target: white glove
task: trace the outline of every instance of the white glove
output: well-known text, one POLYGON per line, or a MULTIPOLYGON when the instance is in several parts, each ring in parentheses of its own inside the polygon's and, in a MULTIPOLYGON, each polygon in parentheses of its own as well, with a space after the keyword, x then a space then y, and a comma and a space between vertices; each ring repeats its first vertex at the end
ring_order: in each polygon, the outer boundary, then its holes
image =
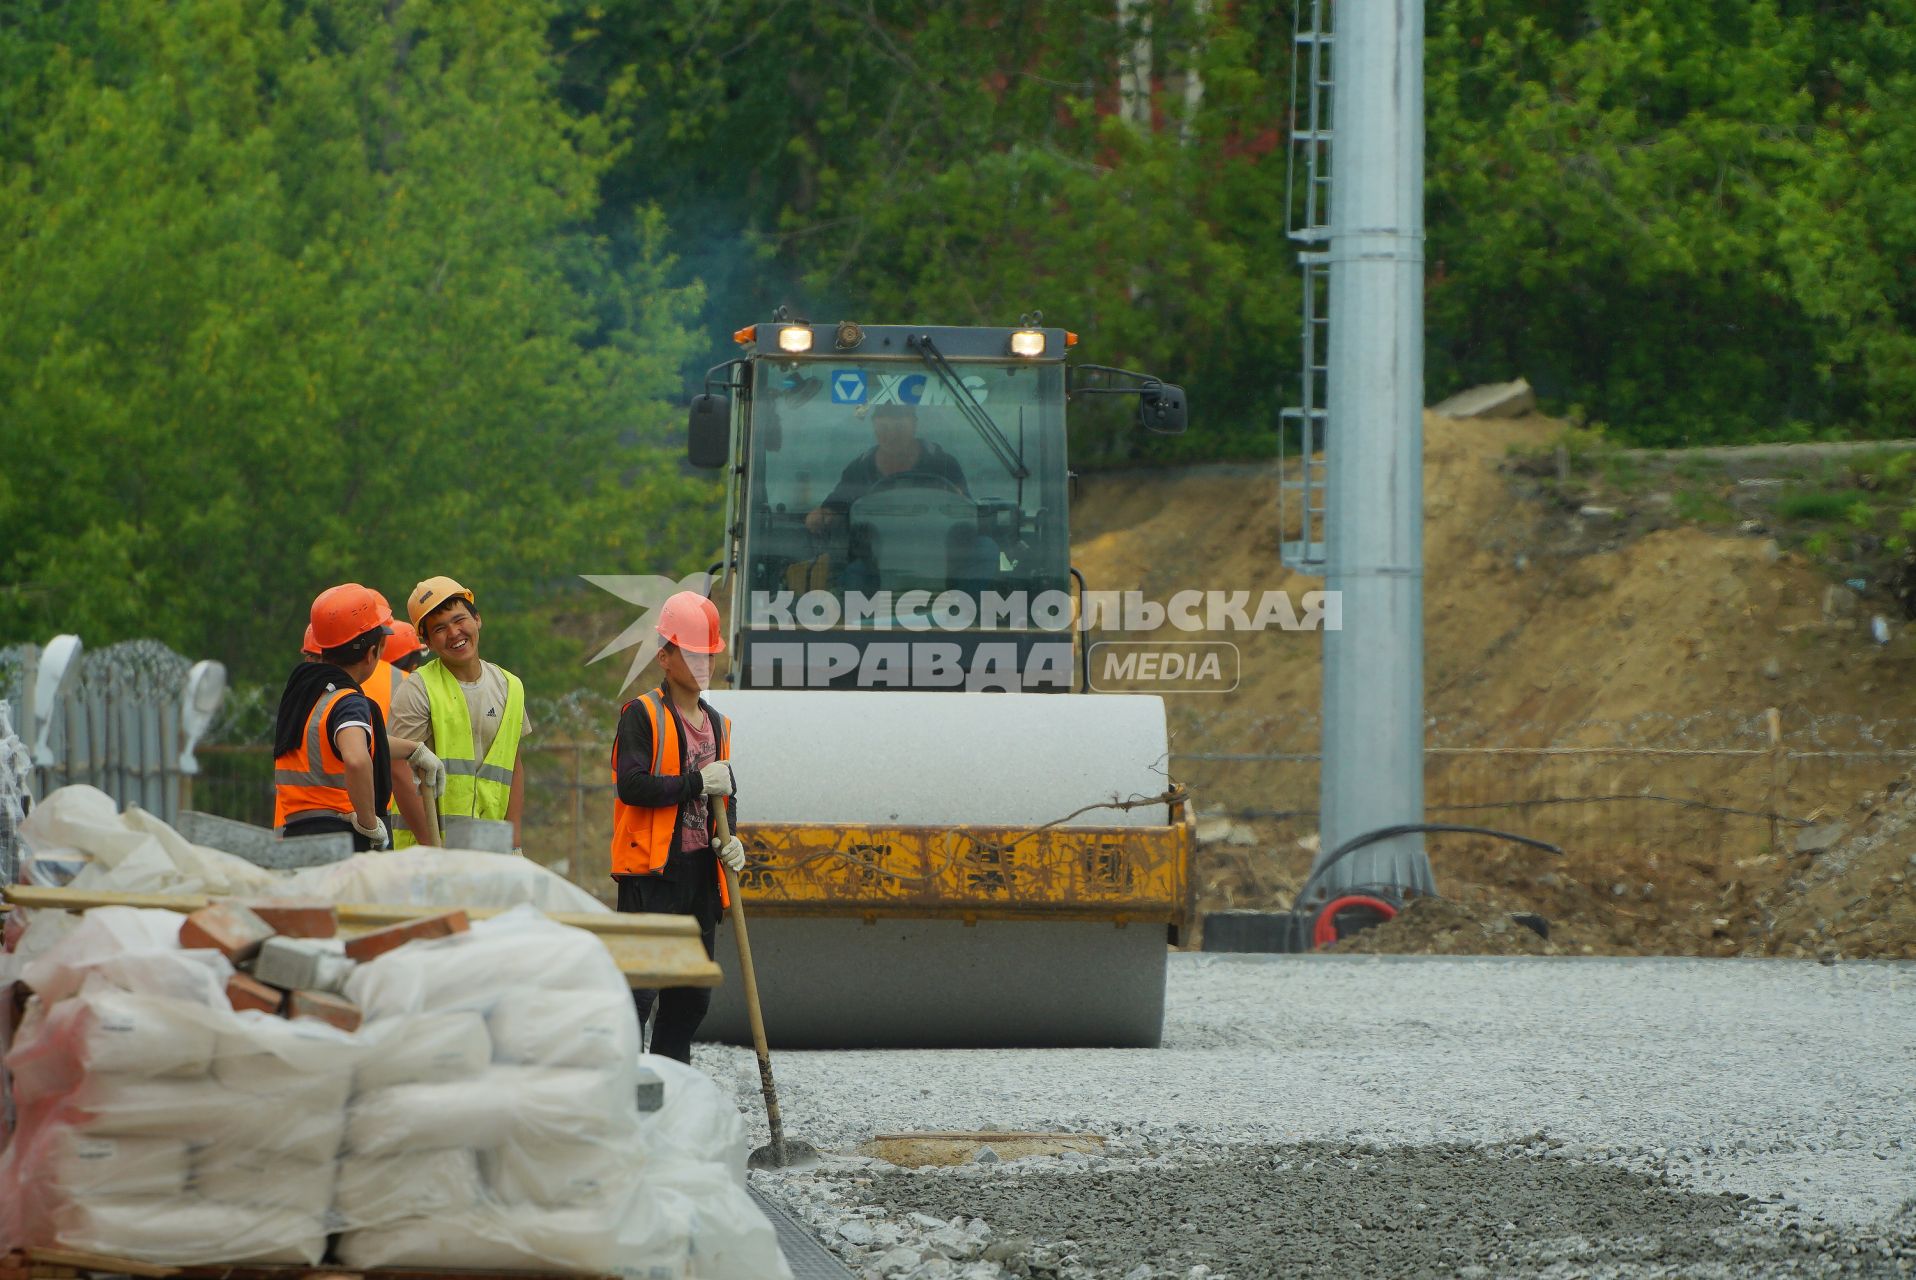
POLYGON ((710 796, 730 796, 735 794, 735 779, 729 764, 724 762, 715 762, 705 766, 699 771, 702 779, 703 794, 710 796))
POLYGON ((389 842, 389 835, 383 823, 376 819, 371 823, 370 827, 361 826, 356 813, 351 818, 351 825, 356 832, 370 841, 374 851, 381 851, 387 849, 389 842))
POLYGON ((436 798, 443 795, 446 787, 447 775, 446 765, 421 741, 407 758, 422 796, 436 798))
POLYGON ((724 866, 736 874, 742 871, 746 861, 745 848, 740 837, 730 836, 717 851, 717 856, 724 866))

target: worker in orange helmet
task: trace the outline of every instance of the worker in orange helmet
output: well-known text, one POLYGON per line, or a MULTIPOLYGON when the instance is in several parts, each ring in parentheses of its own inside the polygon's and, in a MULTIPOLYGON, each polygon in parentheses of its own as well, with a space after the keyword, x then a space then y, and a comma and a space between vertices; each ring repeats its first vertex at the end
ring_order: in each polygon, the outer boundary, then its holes
MULTIPOLYGON (((399 849, 417 844, 414 832, 424 829, 428 822, 426 799, 442 794, 445 784, 443 768, 431 778, 416 779, 414 772, 396 760, 392 772, 392 802, 386 813, 386 824, 392 834, 392 848, 399 849)), ((378 707, 390 732, 394 724, 394 702, 407 676, 385 656, 398 625, 387 598, 375 589, 369 589, 377 603, 381 624, 388 631, 372 675, 363 684, 364 692, 378 707)))
POLYGON ((411 622, 396 619, 391 625, 392 633, 387 639, 382 653, 383 659, 401 672, 410 673, 431 657, 430 650, 420 641, 417 630, 411 622))
POLYGON ((289 675, 279 706, 274 735, 275 777, 275 824, 284 836, 352 832, 356 852, 388 848, 389 834, 381 819, 391 795, 392 759, 396 753, 429 777, 444 769, 419 741, 388 737, 383 716, 361 686, 373 673, 386 635, 375 594, 358 583, 346 583, 322 591, 310 608, 310 632, 319 657, 298 664, 289 675))
MULTIPOLYGON (((709 802, 718 797, 735 823, 735 780, 730 764, 732 733, 730 721, 704 701, 715 656, 725 650, 718 614, 713 602, 696 592, 682 591, 667 599, 658 616, 660 686, 625 704, 618 723, 612 757, 615 796, 611 862, 620 912, 689 915, 697 921, 708 958, 713 955, 716 923, 730 901, 720 863, 736 872, 745 866, 744 846, 735 834, 715 850, 709 802)), ((710 1005, 709 989, 683 987, 633 991, 641 1026, 657 1005, 651 1051, 689 1064, 692 1038, 710 1005)))

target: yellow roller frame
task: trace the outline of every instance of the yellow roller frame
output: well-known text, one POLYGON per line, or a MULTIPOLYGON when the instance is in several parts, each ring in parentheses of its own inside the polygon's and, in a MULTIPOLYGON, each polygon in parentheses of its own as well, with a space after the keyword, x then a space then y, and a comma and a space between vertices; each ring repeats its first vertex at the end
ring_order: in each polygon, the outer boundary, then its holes
POLYGON ((739 879, 756 915, 779 917, 831 916, 984 919, 1044 919, 1185 924, 1192 915, 1194 826, 1188 802, 1179 802, 1166 825, 1031 828, 750 822, 740 833, 747 847, 747 864, 739 879))

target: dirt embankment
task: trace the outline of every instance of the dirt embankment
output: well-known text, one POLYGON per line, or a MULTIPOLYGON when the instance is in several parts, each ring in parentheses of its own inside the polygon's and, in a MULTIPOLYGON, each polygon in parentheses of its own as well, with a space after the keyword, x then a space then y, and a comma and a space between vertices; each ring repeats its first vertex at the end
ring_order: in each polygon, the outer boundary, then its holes
MULTIPOLYGON (((1530 833, 1563 846, 1561 857, 1478 837, 1432 836, 1428 843, 1441 894, 1480 916, 1534 910, 1552 921, 1551 947, 1570 953, 1916 956, 1916 830, 1907 759, 1885 753, 1916 748, 1916 640, 1899 628, 1884 645, 1871 637, 1868 617, 1830 608, 1829 584, 1808 564, 1767 538, 1674 523, 1647 531, 1535 500, 1506 465, 1513 450, 1547 449, 1562 425, 1546 418, 1464 421, 1426 416, 1426 624, 1427 800, 1431 818, 1530 833), (1764 711, 1779 708, 1786 758, 1772 751, 1764 711)), ((1320 636, 1272 630, 1170 638, 1230 640, 1240 651, 1240 684, 1229 694, 1170 694, 1175 772, 1210 816, 1200 870, 1205 908, 1288 906, 1315 853, 1316 764, 1308 759, 1216 760, 1215 755, 1310 755, 1318 746, 1320 636)), ((1182 589, 1310 591, 1323 583, 1282 568, 1274 468, 1202 468, 1088 477, 1075 507, 1075 559, 1093 589, 1134 588, 1159 601, 1182 589)))

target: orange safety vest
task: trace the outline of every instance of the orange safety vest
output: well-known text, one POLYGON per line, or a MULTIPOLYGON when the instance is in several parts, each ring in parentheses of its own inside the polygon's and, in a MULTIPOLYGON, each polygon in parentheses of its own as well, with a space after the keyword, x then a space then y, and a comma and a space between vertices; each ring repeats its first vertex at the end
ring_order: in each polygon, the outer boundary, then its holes
POLYGON ((316 702, 308 718, 300 747, 275 759, 275 797, 274 826, 283 828, 290 819, 314 816, 341 816, 351 820, 355 809, 346 787, 345 765, 325 729, 326 718, 338 699, 355 690, 350 687, 329 689, 316 702))
POLYGON ((372 674, 362 685, 362 691, 379 708, 385 723, 390 727, 393 702, 400 687, 406 679, 406 673, 400 671, 382 658, 378 661, 372 674))
MULTIPOLYGON (((362 686, 362 691, 379 709, 384 723, 390 726, 392 715, 392 704, 401 685, 406 678, 405 674, 382 658, 377 661, 374 672, 362 686)), ((403 830, 403 824, 398 817, 398 807, 395 799, 389 801, 387 812, 391 817, 396 842, 398 831, 403 830)))
MULTIPOLYGON (((644 807, 629 805, 615 797, 618 777, 617 741, 615 736, 612 765, 615 793, 611 861, 613 875, 640 875, 658 872, 664 867, 678 830, 679 805, 644 807)), ((657 776, 678 776, 682 770, 677 714, 666 712, 664 690, 659 687, 626 704, 621 714, 635 702, 643 707, 651 727, 652 751, 649 772, 657 776)), ((730 759, 731 731, 729 719, 707 707, 707 713, 714 723, 717 760, 730 759)), ((729 907, 729 895, 721 866, 719 884, 722 905, 729 907)))

